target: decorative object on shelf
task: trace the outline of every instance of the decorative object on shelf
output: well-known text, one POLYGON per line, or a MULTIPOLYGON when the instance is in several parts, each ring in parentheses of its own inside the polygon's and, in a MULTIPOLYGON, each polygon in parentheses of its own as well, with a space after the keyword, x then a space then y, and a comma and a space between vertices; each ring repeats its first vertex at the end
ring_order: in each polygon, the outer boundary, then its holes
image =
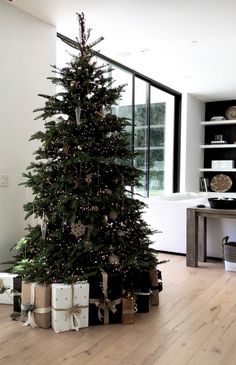
POLYGON ((222 144, 227 144, 228 142, 224 140, 220 141, 213 140, 212 142, 211 140, 211 144, 219 145, 222 144))
POLYGON ((214 209, 236 209, 236 200, 235 198, 231 198, 220 197, 216 198, 208 198, 209 204, 210 202, 210 207, 214 209))
POLYGON ((209 120, 214 121, 222 121, 227 119, 223 116, 214 116, 209 120))
POLYGON ((211 141, 211 144, 224 144, 228 142, 224 140, 223 139, 223 135, 221 134, 217 134, 219 135, 215 135, 214 139, 215 137, 215 139, 211 141))
POLYGON ((200 177, 200 191, 204 192, 208 192, 209 180, 208 178, 200 177))
POLYGON ((225 169, 230 169, 234 168, 235 162, 234 164, 234 160, 212 160, 211 163, 211 168, 214 169, 224 170, 225 169))
POLYGON ((222 174, 217 174, 211 179, 210 186, 213 191, 218 192, 224 192, 228 191, 231 187, 232 185, 232 181, 230 177, 226 175, 222 174))
POLYGON ((226 110, 225 115, 228 120, 232 120, 236 119, 236 106, 232 106, 230 107, 226 110))
POLYGON ((226 236, 222 239, 223 257, 225 269, 227 271, 236 271, 236 242, 228 242, 229 236, 226 236))

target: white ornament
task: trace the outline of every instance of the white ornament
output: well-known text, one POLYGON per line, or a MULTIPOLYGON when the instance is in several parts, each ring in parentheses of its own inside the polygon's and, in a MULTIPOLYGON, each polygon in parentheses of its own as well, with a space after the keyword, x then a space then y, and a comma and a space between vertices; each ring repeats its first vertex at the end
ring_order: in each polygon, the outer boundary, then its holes
POLYGON ((85 225, 81 223, 75 223, 71 225, 71 230, 72 232, 77 238, 83 236, 86 230, 86 225, 85 225))

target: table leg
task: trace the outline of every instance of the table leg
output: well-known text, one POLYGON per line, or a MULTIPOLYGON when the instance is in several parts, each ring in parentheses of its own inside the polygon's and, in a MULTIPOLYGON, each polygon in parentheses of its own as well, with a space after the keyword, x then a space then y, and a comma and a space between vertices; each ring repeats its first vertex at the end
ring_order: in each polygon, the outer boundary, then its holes
POLYGON ((187 228, 186 226, 187 235, 186 260, 186 265, 192 267, 197 267, 198 265, 198 218, 196 214, 195 215, 195 210, 190 208, 187 208, 187 228))
POLYGON ((204 262, 206 261, 206 246, 207 228, 207 218, 205 217, 199 216, 198 219, 198 243, 199 243, 198 247, 198 251, 199 261, 204 262))

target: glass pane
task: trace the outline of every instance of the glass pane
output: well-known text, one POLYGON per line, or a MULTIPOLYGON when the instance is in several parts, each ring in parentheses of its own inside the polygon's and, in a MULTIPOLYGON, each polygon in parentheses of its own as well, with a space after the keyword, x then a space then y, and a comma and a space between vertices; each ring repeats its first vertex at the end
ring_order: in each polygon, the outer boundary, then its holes
POLYGON ((152 86, 151 89, 150 112, 150 159, 149 182, 149 196, 159 195, 163 193, 172 192, 173 170, 173 137, 174 115, 174 97, 152 86))
POLYGON ((140 154, 135 160, 133 164, 143 171, 143 175, 140 180, 141 187, 135 188, 135 191, 144 196, 147 196, 148 184, 147 176, 148 168, 148 146, 149 142, 148 137, 148 107, 146 102, 147 98, 147 88, 148 84, 144 81, 135 77, 135 94, 134 117, 134 124, 135 122, 134 131, 134 150, 140 154))
POLYGON ((113 108, 113 113, 119 117, 123 117, 127 118, 130 122, 130 125, 126 127, 126 130, 128 134, 128 142, 131 150, 132 148, 132 74, 129 72, 123 70, 111 64, 112 70, 111 74, 114 81, 113 86, 125 85, 124 90, 121 94, 121 99, 117 101, 117 103, 113 108))

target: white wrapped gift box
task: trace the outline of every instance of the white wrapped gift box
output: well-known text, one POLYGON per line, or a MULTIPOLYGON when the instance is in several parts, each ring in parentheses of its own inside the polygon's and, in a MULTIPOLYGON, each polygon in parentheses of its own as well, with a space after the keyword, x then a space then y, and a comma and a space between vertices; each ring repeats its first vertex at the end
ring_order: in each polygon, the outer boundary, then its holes
POLYGON ((236 263, 234 262, 232 262, 224 260, 225 271, 230 271, 235 272, 236 270, 236 263))
POLYGON ((86 282, 82 282, 71 285, 58 283, 52 284, 52 313, 51 311, 52 319, 52 327, 56 333, 61 332, 72 330, 77 330, 78 332, 79 328, 88 327, 88 320, 89 298, 89 284, 86 282))
POLYGON ((7 273, 3 272, 0 272, 0 291, 3 291, 3 293, 0 293, 0 304, 13 304, 13 299, 14 295, 13 290, 13 278, 19 276, 16 274, 7 273))

